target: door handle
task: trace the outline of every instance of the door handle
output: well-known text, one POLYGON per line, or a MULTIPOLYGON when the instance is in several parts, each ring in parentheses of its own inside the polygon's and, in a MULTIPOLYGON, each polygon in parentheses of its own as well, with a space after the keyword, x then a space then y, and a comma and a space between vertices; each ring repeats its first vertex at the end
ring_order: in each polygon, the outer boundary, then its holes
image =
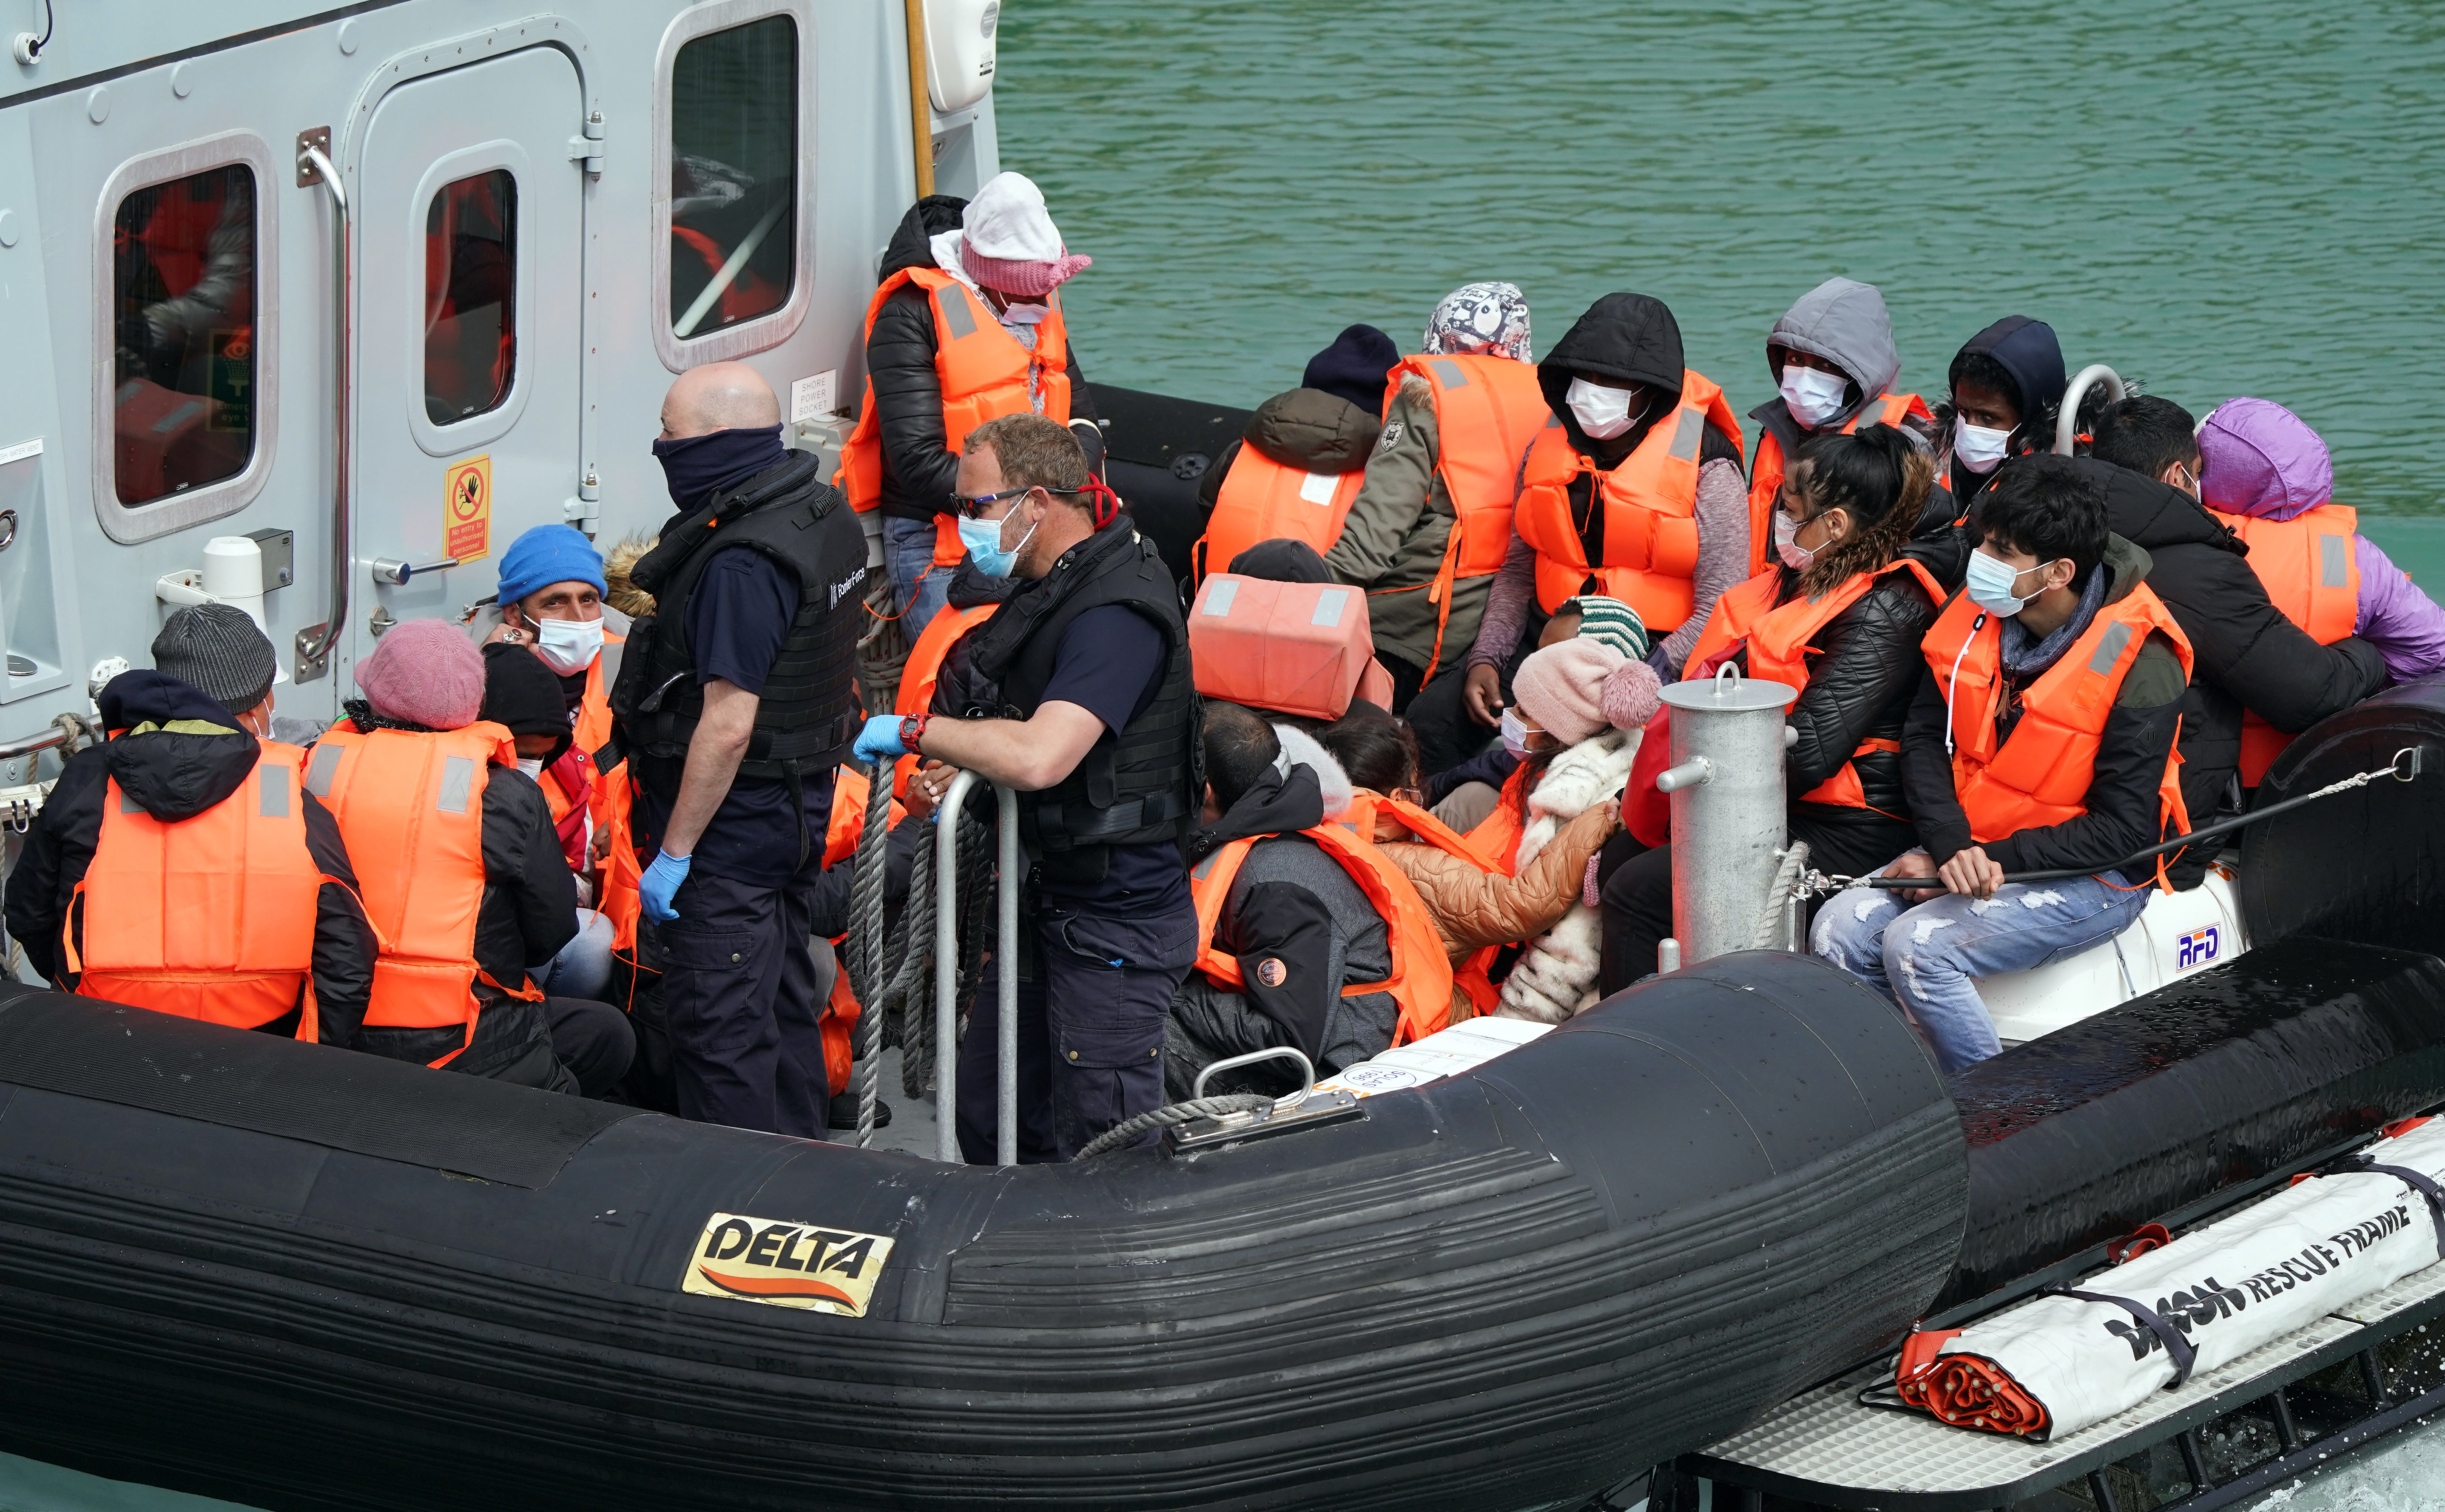
POLYGON ((376 559, 371 566, 371 574, 376 583, 396 586, 407 585, 415 575, 441 570, 461 565, 459 559, 455 556, 417 565, 401 559, 376 559))
POLYGON ((350 482, 350 453, 352 271, 352 217, 339 173, 328 154, 331 138, 327 126, 300 133, 297 141, 297 182, 300 187, 321 186, 330 196, 334 217, 334 423, 335 467, 331 533, 331 567, 325 621, 297 632, 295 680, 301 682, 316 680, 328 668, 330 655, 345 623, 348 603, 348 569, 352 558, 350 482))

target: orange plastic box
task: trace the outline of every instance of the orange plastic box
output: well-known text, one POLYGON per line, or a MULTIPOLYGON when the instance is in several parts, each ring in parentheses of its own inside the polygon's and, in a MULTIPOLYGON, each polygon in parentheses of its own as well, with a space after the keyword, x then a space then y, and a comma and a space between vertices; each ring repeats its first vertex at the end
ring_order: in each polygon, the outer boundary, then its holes
POLYGON ((1368 608, 1363 589, 1336 585, 1286 583, 1215 572, 1203 583, 1187 619, 1197 689, 1207 698, 1304 717, 1331 719, 1342 717, 1373 656, 1368 608))

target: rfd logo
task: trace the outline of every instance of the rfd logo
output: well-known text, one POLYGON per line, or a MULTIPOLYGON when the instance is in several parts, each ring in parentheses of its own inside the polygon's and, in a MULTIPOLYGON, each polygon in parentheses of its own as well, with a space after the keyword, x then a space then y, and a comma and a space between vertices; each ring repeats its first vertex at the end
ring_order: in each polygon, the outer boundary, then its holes
POLYGON ((2185 970, 2207 964, 2216 959, 2219 951, 2220 936, 2218 927, 2211 924, 2177 937, 2177 970, 2185 970))

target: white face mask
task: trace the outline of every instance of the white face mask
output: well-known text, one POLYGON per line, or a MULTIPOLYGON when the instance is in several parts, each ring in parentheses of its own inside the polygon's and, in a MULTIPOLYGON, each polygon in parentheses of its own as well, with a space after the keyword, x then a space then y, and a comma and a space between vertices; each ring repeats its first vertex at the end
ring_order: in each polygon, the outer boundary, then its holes
POLYGON ((1969 471, 1983 476, 1993 471, 2006 457, 2011 431, 1991 429, 1973 425, 1956 419, 1955 455, 1969 471))
POLYGON ((1816 551, 1799 545, 1796 540, 1798 526, 1781 509, 1772 512, 1774 542, 1780 559, 1794 570, 1805 571, 1813 562, 1816 551))
POLYGON ((518 770, 532 779, 539 780, 543 766, 542 758, 520 757, 516 763, 518 770))
POLYGON ((604 625, 600 619, 586 621, 546 619, 536 623, 537 650, 545 663, 560 675, 567 676, 581 672, 592 665, 604 645, 604 625))
POLYGON ((1050 316, 1052 309, 1050 302, 1029 303, 1013 298, 999 314, 999 319, 1002 324, 1034 326, 1041 323, 1050 316))
POLYGON ((1566 391, 1566 402, 1581 429, 1595 439, 1610 439, 1624 434, 1645 411, 1643 406, 1636 417, 1630 410, 1631 390, 1603 386, 1575 376, 1566 391))
POLYGON ((1527 744, 1528 729, 1521 716, 1514 709, 1505 709, 1502 714, 1500 722, 1501 739, 1505 751, 1515 758, 1524 760, 1530 754, 1527 744))
POLYGON ((2005 618, 2018 615, 2029 601, 2014 592, 2023 578, 2033 572, 2042 574, 2051 563, 2041 563, 2029 569, 2017 569, 1980 548, 1972 551, 1966 566, 1965 594, 1980 607, 2005 618))
POLYGON ((1849 385, 1843 375, 1826 372, 1794 363, 1786 363, 1782 372, 1780 391, 1794 419, 1804 428, 1814 430, 1833 420, 1843 409, 1849 385))

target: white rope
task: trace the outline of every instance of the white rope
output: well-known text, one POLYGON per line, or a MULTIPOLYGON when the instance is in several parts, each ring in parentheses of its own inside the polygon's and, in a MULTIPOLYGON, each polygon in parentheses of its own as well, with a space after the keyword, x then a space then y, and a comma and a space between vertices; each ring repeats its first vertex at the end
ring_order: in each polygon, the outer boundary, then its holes
POLYGON ((1769 887, 1767 903, 1753 929, 1748 944, 1749 949, 1774 949, 1786 948, 1782 937, 1789 900, 1801 890, 1809 852, 1807 844, 1794 839, 1788 848, 1779 852, 1780 866, 1769 887))

